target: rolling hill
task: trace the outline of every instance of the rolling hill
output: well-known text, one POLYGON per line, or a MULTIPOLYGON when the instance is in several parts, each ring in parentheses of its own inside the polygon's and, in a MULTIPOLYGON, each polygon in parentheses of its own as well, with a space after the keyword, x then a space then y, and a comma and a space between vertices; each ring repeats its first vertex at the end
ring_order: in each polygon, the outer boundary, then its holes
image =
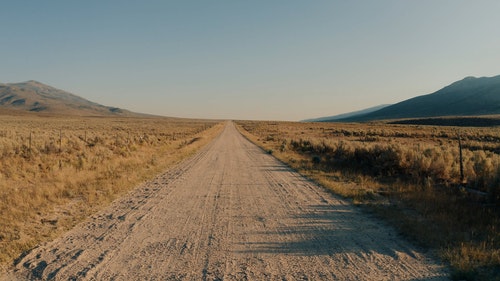
POLYGON ((431 94, 415 97, 370 113, 341 119, 334 121, 343 122, 360 122, 378 120, 436 117, 447 116, 471 116, 494 115, 500 114, 500 75, 499 76, 475 78, 476 77, 467 77, 462 80, 453 83, 431 94))
POLYGON ((359 116, 373 112, 379 110, 388 106, 391 106, 388 104, 383 104, 385 105, 381 105, 357 111, 331 116, 326 117, 322 117, 311 119, 304 120, 301 122, 332 122, 341 119, 349 118, 359 116))
POLYGON ((144 116, 144 115, 119 108, 106 106, 95 103, 73 94, 41 83, 36 81, 26 81, 28 82, 0 84, 0 112, 7 114, 14 113, 33 112, 60 115, 91 116, 144 116))

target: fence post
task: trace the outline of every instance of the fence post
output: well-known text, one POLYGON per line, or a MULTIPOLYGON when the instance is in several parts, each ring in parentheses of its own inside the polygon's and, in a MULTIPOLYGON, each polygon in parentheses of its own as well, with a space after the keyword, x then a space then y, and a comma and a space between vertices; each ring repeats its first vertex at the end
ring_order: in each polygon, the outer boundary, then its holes
POLYGON ((464 173, 463 160, 462 145, 460 132, 458 132, 458 136, 459 152, 460 170, 460 183, 464 184, 464 173))

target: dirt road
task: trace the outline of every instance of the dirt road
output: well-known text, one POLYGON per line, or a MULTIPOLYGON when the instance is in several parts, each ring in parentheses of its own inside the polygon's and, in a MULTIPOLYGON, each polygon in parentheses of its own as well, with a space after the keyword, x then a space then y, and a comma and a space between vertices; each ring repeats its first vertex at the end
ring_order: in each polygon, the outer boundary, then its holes
POLYGON ((222 135, 191 159, 139 187, 129 195, 116 201, 109 208, 87 220, 59 239, 35 249, 18 262, 14 271, 8 274, 8 279, 91 280, 445 280, 445 271, 400 237, 390 228, 344 201, 337 198, 292 171, 241 136, 232 123, 228 123, 222 135))

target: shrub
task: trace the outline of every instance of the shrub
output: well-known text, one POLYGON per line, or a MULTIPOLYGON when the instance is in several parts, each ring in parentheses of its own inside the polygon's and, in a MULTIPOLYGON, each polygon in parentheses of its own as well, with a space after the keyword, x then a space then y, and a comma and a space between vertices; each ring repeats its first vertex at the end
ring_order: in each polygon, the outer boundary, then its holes
POLYGON ((312 163, 317 165, 318 164, 322 163, 321 162, 321 156, 317 155, 314 155, 312 158, 312 163))

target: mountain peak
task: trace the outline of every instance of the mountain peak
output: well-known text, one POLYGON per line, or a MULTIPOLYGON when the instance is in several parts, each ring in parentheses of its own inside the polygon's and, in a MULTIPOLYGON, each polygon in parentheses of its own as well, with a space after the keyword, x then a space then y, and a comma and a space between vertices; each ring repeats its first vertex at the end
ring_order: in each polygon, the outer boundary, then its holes
POLYGON ((27 80, 29 81, 25 81, 16 83, 7 83, 3 85, 20 86, 30 85, 37 86, 48 86, 38 81, 34 80, 27 80))
POLYGON ((19 83, 14 83, 0 84, 0 109, 30 112, 39 112, 62 115, 74 115, 83 116, 87 115, 94 116, 136 116, 141 115, 125 110, 119 109, 115 107, 110 107, 89 101, 83 98, 65 91, 57 89, 53 87, 34 80, 30 80, 19 83))
MULTIPOLYGON (((468 91, 466 92, 474 91, 475 88, 480 87, 490 87, 494 85, 498 85, 500 82, 500 74, 499 76, 489 77, 480 77, 468 76, 461 80, 455 82, 442 89, 448 89, 448 90, 461 92, 468 91)), ((438 91, 442 94, 448 91, 438 91)))
POLYGON ((348 122, 412 118, 419 118, 449 116, 472 116, 500 114, 500 75, 492 77, 482 77, 478 78, 471 76, 466 77, 447 86, 431 94, 415 97, 362 116, 352 118, 342 119, 342 121, 350 121, 348 122))
POLYGON ((42 85, 44 84, 35 80, 29 80, 24 83, 29 84, 42 85))
POLYGON ((472 80, 477 79, 476 77, 472 76, 468 76, 463 79, 461 80, 464 81, 468 81, 472 80))

